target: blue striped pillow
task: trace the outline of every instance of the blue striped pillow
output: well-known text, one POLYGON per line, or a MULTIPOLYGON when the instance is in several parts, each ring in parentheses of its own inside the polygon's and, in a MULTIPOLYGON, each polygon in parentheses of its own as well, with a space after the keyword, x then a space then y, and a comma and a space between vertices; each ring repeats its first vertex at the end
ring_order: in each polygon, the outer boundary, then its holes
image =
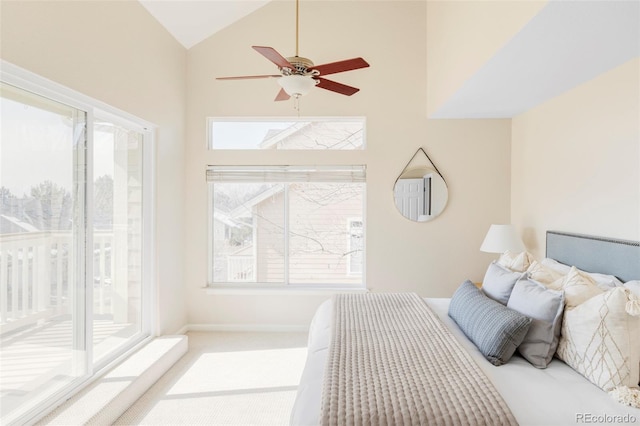
POLYGON ((476 346, 489 362, 497 366, 504 364, 510 359, 526 335, 531 323, 532 319, 489 298, 468 279, 456 290, 450 302, 448 314, 458 325, 463 332, 476 346))

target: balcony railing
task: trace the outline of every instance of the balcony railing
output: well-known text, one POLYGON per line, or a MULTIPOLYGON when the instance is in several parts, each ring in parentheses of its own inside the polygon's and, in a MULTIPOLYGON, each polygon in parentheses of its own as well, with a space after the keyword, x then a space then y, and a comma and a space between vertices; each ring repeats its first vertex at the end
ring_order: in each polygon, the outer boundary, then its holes
POLYGON ((255 282, 254 267, 254 257, 247 255, 231 255, 227 257, 227 277, 229 282, 255 282))
MULTIPOLYGON (((49 317, 69 313, 74 278, 72 240, 71 232, 58 231, 0 234, 0 333, 11 331, 49 317)), ((111 254, 112 232, 95 232, 94 237, 94 312, 103 314, 112 313, 111 298, 111 272, 113 268, 113 258, 111 254)))

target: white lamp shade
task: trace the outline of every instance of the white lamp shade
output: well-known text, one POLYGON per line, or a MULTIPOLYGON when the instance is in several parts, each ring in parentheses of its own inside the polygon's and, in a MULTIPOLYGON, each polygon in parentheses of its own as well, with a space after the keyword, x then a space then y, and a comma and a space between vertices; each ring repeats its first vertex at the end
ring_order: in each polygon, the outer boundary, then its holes
POLYGON ((493 224, 490 227, 480 248, 481 251, 491 253, 503 253, 508 250, 515 252, 519 252, 525 250, 525 247, 522 241, 518 235, 513 225, 499 225, 493 224))
POLYGON ((298 75, 294 74, 295 75, 287 75, 279 78, 278 82, 283 89, 291 96, 296 97, 302 96, 308 93, 316 84, 316 80, 309 76, 298 75))

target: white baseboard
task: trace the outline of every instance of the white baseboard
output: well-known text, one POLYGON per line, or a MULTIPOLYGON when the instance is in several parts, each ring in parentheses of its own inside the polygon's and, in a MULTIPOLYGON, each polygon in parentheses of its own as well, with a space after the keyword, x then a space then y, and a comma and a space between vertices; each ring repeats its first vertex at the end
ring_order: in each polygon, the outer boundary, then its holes
POLYGON ((179 329, 174 333, 171 334, 183 335, 186 334, 189 330, 189 325, 185 325, 179 329))
POLYGON ((184 332, 190 331, 233 332, 308 332, 308 326, 300 325, 289 325, 267 324, 188 324, 179 330, 185 330, 184 332))

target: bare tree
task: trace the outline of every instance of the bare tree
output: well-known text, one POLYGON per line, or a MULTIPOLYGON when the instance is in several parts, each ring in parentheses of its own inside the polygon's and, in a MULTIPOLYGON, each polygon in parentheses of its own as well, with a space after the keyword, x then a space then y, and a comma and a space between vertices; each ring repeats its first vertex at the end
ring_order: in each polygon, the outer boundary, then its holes
POLYGON ((64 188, 49 180, 47 180, 30 188, 30 198, 25 204, 25 218, 33 225, 39 229, 44 230, 66 230, 71 229, 72 221, 72 198, 69 192, 64 188))
POLYGON ((97 178, 94 183, 94 224, 95 228, 104 229, 111 229, 113 225, 113 178, 108 175, 104 175, 97 178))

